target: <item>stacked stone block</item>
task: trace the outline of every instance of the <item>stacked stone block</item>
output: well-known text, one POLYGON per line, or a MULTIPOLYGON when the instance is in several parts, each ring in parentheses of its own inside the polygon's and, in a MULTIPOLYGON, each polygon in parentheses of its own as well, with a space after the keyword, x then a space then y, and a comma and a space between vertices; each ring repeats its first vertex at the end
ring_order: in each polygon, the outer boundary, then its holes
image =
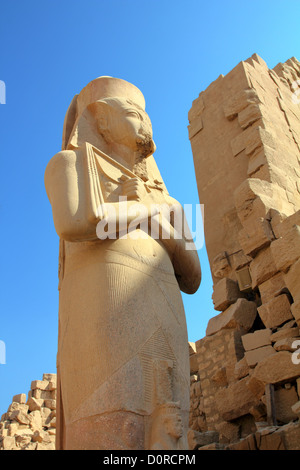
POLYGON ((26 400, 26 394, 15 395, 6 413, 2 415, 0 423, 0 450, 55 450, 56 420, 56 374, 43 374, 43 380, 36 380, 31 383, 31 387, 26 400))
MULTIPOLYGON (((205 429, 198 425, 198 432, 219 431, 219 442, 230 445, 264 430, 264 436, 274 433, 266 430, 273 426, 285 426, 298 419, 300 404, 299 398, 300 356, 295 353, 299 347, 300 299, 300 105, 294 97, 295 84, 300 83, 300 63, 294 58, 270 70, 261 58, 255 55, 246 61, 241 63, 226 76, 221 76, 196 98, 189 114, 189 133, 194 159, 200 202, 204 204, 206 217, 204 221, 206 244, 213 280, 213 301, 215 309, 220 313, 208 322, 206 337, 196 342, 196 354, 198 361, 201 393, 203 398, 202 412, 205 417, 205 429), (218 348, 224 345, 224 358, 218 348)), ((259 448, 260 438, 256 435, 255 446, 259 448)), ((197 424, 191 423, 192 428, 197 430, 197 424)))

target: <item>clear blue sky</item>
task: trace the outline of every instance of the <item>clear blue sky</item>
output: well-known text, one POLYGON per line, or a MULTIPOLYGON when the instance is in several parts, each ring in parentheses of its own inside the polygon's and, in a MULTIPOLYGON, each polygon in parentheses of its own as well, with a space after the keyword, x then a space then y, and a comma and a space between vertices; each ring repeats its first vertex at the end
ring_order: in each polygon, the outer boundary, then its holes
MULTIPOLYGON (((6 411, 14 394, 27 393, 33 380, 42 378, 43 372, 55 372, 58 313, 57 271, 58 239, 53 226, 51 208, 46 196, 43 179, 46 165, 52 156, 60 150, 64 116, 71 100, 90 80, 102 75, 116 76, 132 82, 143 91, 146 101, 146 108, 152 121, 157 148, 156 159, 170 194, 184 204, 199 204, 190 143, 187 130, 188 120, 187 115, 194 98, 221 74, 227 74, 236 64, 257 52, 271 68, 293 56, 300 58, 299 24, 300 0, 252 0, 248 2, 229 0, 142 0, 2 0, 0 7, 1 80, 6 83, 6 105, 0 105, 1 167, 0 207, 1 227, 1 254, 0 339, 6 343, 6 365, 0 364, 0 415, 6 411)), ((204 336, 208 320, 215 312, 211 302, 212 284, 205 249, 199 250, 204 279, 197 294, 183 297, 186 311, 189 339, 194 342, 204 336)))

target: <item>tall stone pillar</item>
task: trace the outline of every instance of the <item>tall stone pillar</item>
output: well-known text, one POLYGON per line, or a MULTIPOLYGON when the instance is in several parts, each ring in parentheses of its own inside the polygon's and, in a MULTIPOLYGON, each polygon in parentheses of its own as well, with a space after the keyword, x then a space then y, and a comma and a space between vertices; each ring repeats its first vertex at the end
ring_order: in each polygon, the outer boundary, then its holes
MULTIPOLYGON (((267 419, 262 411, 266 405, 265 386, 273 384, 277 402, 277 418, 281 423, 293 418, 290 402, 285 419, 278 410, 287 390, 278 392, 288 382, 294 391, 300 374, 299 364, 295 362, 293 344, 299 337, 300 315, 300 82, 300 64, 294 57, 272 69, 256 54, 240 63, 226 76, 221 75, 195 99, 189 112, 189 134, 194 160, 200 202, 204 205, 204 224, 206 244, 213 280, 213 303, 218 314, 209 321, 205 338, 196 343, 202 397, 203 395, 202 420, 205 414, 206 427, 198 430, 217 430, 230 440, 234 439, 237 421, 243 419, 248 430, 257 421, 267 419), (232 340, 232 353, 227 352, 223 358, 217 351, 230 333, 232 340)), ((299 400, 299 388, 292 401, 299 400)))

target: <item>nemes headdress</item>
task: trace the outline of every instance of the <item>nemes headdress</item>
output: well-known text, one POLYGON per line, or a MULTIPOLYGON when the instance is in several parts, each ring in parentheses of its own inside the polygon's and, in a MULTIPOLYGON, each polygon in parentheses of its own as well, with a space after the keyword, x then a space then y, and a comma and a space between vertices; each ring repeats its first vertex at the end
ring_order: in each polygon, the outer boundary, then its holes
POLYGON ((108 76, 102 76, 95 79, 86 85, 79 94, 75 95, 67 111, 64 123, 62 149, 66 149, 73 133, 74 127, 88 106, 100 100, 108 98, 119 98, 126 99, 131 101, 144 110, 145 110, 145 100, 141 91, 134 85, 122 79, 108 76))

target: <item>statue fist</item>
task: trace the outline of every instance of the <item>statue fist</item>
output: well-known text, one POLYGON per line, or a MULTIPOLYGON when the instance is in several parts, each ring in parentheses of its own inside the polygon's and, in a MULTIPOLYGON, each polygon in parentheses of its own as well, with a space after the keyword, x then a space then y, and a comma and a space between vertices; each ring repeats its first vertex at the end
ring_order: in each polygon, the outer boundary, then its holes
POLYGON ((146 192, 145 186, 143 182, 138 178, 137 177, 135 178, 129 178, 125 180, 122 186, 122 194, 127 197, 127 198, 132 200, 141 201, 144 196, 145 196, 146 192))

